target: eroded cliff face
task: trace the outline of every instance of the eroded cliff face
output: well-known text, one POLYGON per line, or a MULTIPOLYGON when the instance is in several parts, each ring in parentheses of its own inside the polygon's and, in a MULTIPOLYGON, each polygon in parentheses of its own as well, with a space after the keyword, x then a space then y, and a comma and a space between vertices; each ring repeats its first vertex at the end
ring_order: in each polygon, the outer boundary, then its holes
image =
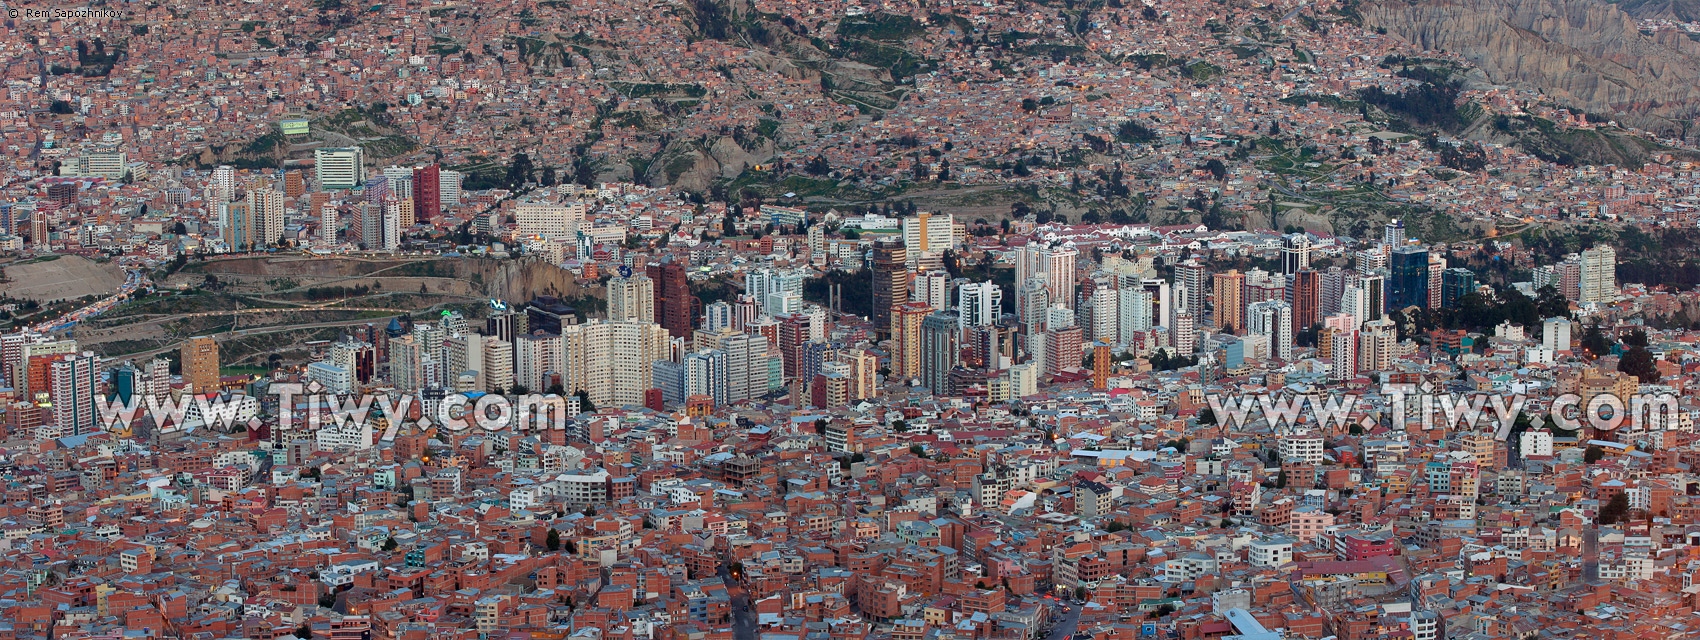
POLYGON ((1632 18, 1614 5, 1598 0, 1447 0, 1412 2, 1397 0, 1371 3, 1359 8, 1367 26, 1385 28, 1390 34, 1427 49, 1459 53, 1480 69, 1486 80, 1498 84, 1536 88, 1561 103, 1591 112, 1612 114, 1622 120, 1666 134, 1682 131, 1681 122, 1700 114, 1700 43, 1669 31, 1656 38, 1639 32, 1632 18))

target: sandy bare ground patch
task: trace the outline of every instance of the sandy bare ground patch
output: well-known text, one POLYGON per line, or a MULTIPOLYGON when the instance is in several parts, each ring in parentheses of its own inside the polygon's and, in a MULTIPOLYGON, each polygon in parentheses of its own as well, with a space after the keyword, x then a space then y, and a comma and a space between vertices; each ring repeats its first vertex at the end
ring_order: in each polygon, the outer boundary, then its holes
POLYGON ((0 293, 8 297, 46 302, 79 298, 91 295, 105 295, 115 290, 125 279, 122 269, 115 263, 102 264, 77 255, 64 255, 45 260, 28 260, 3 267, 4 282, 0 282, 0 293))

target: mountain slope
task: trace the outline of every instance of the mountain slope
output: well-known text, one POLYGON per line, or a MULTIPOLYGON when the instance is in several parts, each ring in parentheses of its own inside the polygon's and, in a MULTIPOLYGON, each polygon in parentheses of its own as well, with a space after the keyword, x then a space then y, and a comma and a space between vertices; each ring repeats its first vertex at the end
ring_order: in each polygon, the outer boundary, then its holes
POLYGON ((1560 103, 1594 113, 1611 114, 1621 121, 1664 134, 1682 134, 1700 111, 1700 43, 1668 30, 1652 37, 1639 31, 1632 17, 1616 5, 1589 0, 1442 0, 1418 3, 1388 1, 1365 4, 1359 10, 1367 26, 1386 28, 1387 32, 1424 48, 1462 53, 1491 83, 1537 88, 1560 103))

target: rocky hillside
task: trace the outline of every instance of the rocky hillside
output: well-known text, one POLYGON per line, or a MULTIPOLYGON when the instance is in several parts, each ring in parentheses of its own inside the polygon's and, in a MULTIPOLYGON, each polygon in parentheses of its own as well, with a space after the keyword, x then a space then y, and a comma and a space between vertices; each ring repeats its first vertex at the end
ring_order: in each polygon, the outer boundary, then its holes
POLYGON ((1358 9, 1367 26, 1386 28, 1387 32, 1424 48, 1461 53, 1480 70, 1486 82, 1536 88, 1563 104, 1595 113, 1610 114, 1627 123, 1665 134, 1696 134, 1689 125, 1700 111, 1700 42, 1667 31, 1653 37, 1638 31, 1633 18, 1617 5, 1590 0, 1442 0, 1417 3, 1396 0, 1365 4, 1358 9))

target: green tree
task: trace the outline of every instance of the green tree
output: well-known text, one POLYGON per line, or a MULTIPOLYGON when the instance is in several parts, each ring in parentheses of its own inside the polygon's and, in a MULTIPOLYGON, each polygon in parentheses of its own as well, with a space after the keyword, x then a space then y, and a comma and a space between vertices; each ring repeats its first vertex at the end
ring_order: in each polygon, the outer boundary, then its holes
POLYGON ((1612 343, 1605 335, 1598 322, 1589 325, 1585 330, 1581 344, 1595 358, 1607 355, 1610 351, 1612 343))
POLYGON ((1605 453, 1602 447, 1598 445, 1591 445, 1585 451, 1584 460, 1586 464, 1593 464, 1599 461, 1605 457, 1605 453))
POLYGON ((1612 497, 1599 513, 1599 523, 1605 525, 1609 525, 1625 521, 1629 508, 1627 492, 1619 492, 1612 497))
POLYGON ((383 551, 392 551, 399 547, 398 541, 393 537, 387 537, 382 546, 383 551))
POLYGON ((1650 351, 1643 346, 1634 346, 1623 353, 1618 364, 1618 371, 1634 376, 1643 384, 1656 384, 1661 380, 1661 376, 1656 365, 1655 359, 1650 351))
POLYGON ((561 545, 561 537, 558 530, 551 528, 547 533, 545 545, 548 551, 558 551, 561 545))

